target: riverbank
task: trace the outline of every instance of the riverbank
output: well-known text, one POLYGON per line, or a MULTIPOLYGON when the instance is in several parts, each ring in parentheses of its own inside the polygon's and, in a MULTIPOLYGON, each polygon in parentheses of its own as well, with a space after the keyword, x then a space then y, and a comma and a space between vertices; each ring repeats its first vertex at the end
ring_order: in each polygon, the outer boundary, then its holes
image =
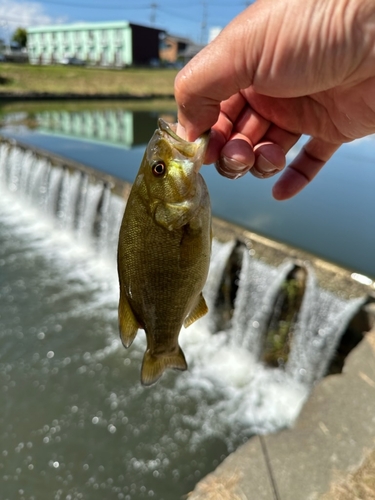
POLYGON ((109 69, 89 67, 63 66, 59 65, 51 66, 38 66, 9 63, 0 63, 0 100, 11 100, 20 99, 25 100, 50 99, 96 99, 100 98, 111 99, 117 98, 122 99, 173 97, 173 90, 174 80, 177 73, 177 69, 157 68, 141 68, 109 69))

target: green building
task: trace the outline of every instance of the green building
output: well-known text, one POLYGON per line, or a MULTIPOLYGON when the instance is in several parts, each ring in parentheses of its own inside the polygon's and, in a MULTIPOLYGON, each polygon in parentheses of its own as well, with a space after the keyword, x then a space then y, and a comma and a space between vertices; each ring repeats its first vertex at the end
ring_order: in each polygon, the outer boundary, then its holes
POLYGON ((85 62, 102 66, 115 66, 119 67, 149 64, 150 61, 159 59, 159 38, 162 31, 157 29, 133 24, 126 21, 118 21, 114 22, 90 23, 28 27, 28 49, 30 64, 48 64, 59 63, 65 58, 76 58, 85 62))

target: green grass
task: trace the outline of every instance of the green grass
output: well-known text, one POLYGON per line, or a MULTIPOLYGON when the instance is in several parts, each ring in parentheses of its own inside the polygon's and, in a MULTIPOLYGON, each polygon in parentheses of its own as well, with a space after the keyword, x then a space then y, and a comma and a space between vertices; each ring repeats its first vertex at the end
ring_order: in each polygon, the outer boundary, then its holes
POLYGON ((12 63, 0 63, 0 94, 11 92, 17 94, 30 92, 62 94, 70 93, 96 95, 105 94, 130 94, 136 96, 143 96, 148 94, 173 95, 173 83, 178 70, 172 69, 129 68, 121 70, 102 69, 90 67, 58 66, 36 66, 12 63))
POLYGON ((0 116, 5 115, 10 113, 25 112, 31 115, 35 113, 63 110, 68 112, 106 110, 113 109, 117 110, 146 111, 157 111, 176 112, 176 105, 174 99, 164 98, 166 99, 140 100, 85 100, 60 100, 24 101, 0 102, 0 116))

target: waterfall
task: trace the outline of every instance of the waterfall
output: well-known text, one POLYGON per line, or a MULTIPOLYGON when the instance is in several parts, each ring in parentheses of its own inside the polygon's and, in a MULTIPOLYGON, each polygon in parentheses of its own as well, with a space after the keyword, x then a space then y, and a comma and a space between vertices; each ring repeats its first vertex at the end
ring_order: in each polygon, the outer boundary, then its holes
MULTIPOLYGON (((181 343, 189 361, 189 372, 178 375, 175 384, 180 393, 193 392, 202 394, 202 401, 212 391, 219 394, 215 412, 210 420, 210 433, 225 419, 231 423, 231 432, 235 433, 237 424, 245 425, 253 432, 263 432, 277 429, 293 422, 313 385, 326 374, 348 324, 369 299, 365 295, 354 299, 346 300, 320 288, 311 265, 290 259, 278 266, 273 266, 258 259, 247 242, 234 239, 224 242, 214 238, 209 276, 204 291, 209 308, 208 315, 181 333, 181 343)), ((83 244, 95 249, 95 254, 107 256, 115 267, 118 234, 125 203, 114 181, 105 176, 85 168, 76 168, 63 160, 4 141, 0 143, 0 188, 37 207, 43 215, 51 219, 57 231, 65 231, 83 244)), ((205 412, 208 408, 203 405, 198 411, 205 412)))
POLYGON ((112 193, 109 183, 101 180, 86 172, 70 168, 62 161, 58 163, 24 148, 14 146, 10 143, 4 141, 0 146, 0 180, 2 187, 26 200, 33 205, 38 207, 44 215, 54 220, 57 228, 73 233, 78 240, 82 240, 94 244, 100 253, 109 253, 112 257, 116 254, 118 233, 125 205, 125 201, 119 196, 112 193))

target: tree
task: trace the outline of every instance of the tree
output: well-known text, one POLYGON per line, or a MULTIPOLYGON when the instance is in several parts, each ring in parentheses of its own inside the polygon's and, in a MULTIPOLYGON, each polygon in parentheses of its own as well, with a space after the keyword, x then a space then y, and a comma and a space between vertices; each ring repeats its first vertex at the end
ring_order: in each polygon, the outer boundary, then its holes
POLYGON ((12 41, 16 42, 19 46, 21 48, 22 48, 26 47, 27 41, 27 33, 26 29, 19 27, 18 27, 13 34, 12 39, 12 41))

